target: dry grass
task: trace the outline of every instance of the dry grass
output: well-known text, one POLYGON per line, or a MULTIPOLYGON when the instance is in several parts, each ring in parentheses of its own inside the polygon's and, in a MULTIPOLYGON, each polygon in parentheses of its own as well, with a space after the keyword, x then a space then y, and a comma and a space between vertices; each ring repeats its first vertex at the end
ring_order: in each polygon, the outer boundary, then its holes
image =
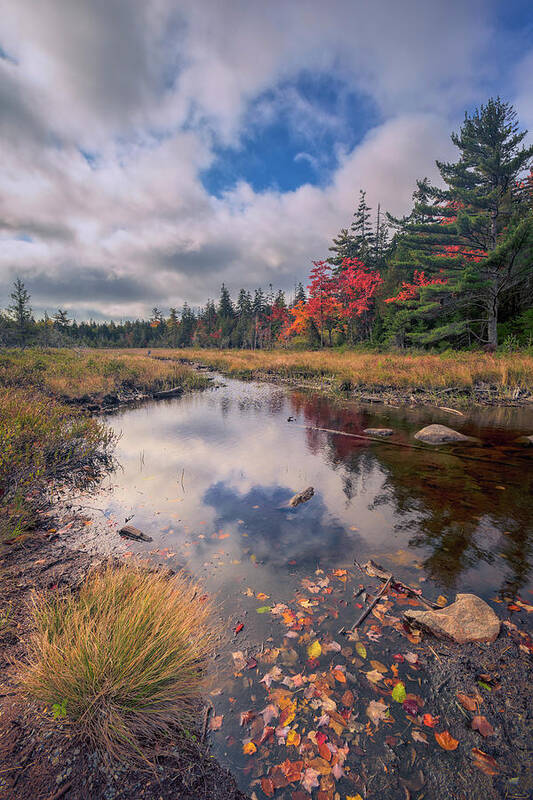
POLYGON ((347 382, 354 387, 411 389, 418 388, 430 391, 449 387, 459 390, 467 390, 483 383, 497 387, 504 396, 512 393, 517 387, 533 391, 533 356, 525 354, 491 354, 476 352, 451 352, 440 355, 435 354, 344 352, 330 350, 295 352, 278 350, 266 351, 233 350, 219 351, 188 349, 176 351, 165 351, 167 356, 183 357, 207 363, 217 369, 231 375, 250 378, 259 375, 275 374, 288 378, 332 378, 340 384, 347 382))
POLYGON ((33 607, 34 632, 29 645, 29 665, 23 677, 23 685, 29 694, 51 706, 56 704, 66 710, 66 719, 74 729, 110 758, 150 759, 150 747, 156 739, 160 745, 164 737, 194 727, 199 697, 206 686, 207 667, 214 648, 213 609, 198 585, 180 574, 169 580, 158 574, 134 567, 107 568, 103 573, 91 573, 77 594, 35 596, 33 607))
POLYGON ((68 400, 87 399, 98 399, 107 394, 128 390, 157 391, 181 386, 185 389, 203 388, 206 380, 187 366, 173 361, 166 361, 148 356, 146 351, 128 350, 90 350, 56 349, 43 350, 33 349, 5 349, 0 356, 0 386, 13 386, 37 389, 45 394, 68 400))

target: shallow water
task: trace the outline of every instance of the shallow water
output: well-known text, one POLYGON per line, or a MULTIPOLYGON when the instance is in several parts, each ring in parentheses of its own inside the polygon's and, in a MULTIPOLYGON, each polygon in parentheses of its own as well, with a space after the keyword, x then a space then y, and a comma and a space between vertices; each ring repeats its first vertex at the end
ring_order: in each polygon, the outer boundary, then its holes
MULTIPOLYGON (((262 384, 228 380, 219 388, 125 410, 106 418, 120 436, 116 454, 122 468, 108 477, 97 494, 79 502, 102 524, 88 530, 88 544, 116 548, 127 559, 134 553, 149 553, 161 563, 183 564, 215 594, 230 637, 238 622, 245 626, 222 650, 218 680, 224 694, 214 697, 217 714, 224 714, 224 726, 214 737, 214 752, 237 773, 241 786, 250 791, 260 771, 243 755, 238 714, 256 703, 262 709, 269 700, 257 696, 259 678, 270 666, 234 678, 230 651, 256 652, 284 638, 269 608, 278 603, 290 603, 301 594, 303 580, 345 569, 354 579, 353 564, 371 558, 433 599, 442 594, 451 601, 457 591, 472 591, 504 609, 502 598, 519 596, 526 604, 532 601, 531 569, 533 534, 533 449, 516 444, 517 437, 533 432, 533 412, 525 409, 480 409, 462 416, 433 408, 399 408, 332 401, 320 395, 262 384), (436 448, 418 445, 412 434, 430 422, 441 422, 480 439, 477 445, 436 448), (366 427, 392 427, 394 436, 378 443, 316 429, 325 428, 359 435, 366 427), (116 531, 127 520, 153 537, 151 545, 119 540, 116 531), (311 501, 293 510, 286 507, 291 496, 309 485, 316 490, 311 501)), ((330 639, 341 625, 350 626, 360 611, 351 591, 338 581, 328 611, 330 639)), ((286 669, 295 675, 303 657, 285 641, 286 669)))

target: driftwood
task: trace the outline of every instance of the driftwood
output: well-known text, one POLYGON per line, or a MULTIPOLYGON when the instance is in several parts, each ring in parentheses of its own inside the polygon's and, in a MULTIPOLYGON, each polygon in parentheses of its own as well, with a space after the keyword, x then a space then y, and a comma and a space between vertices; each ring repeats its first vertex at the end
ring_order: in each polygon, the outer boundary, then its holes
POLYGON ((432 609, 437 609, 441 607, 437 604, 427 599, 417 590, 405 583, 395 579, 392 573, 385 570, 370 559, 369 561, 362 565, 355 561, 353 562, 359 569, 367 574, 371 577, 376 577, 382 580, 387 580, 393 583, 394 587, 415 597, 428 607, 432 609))
POLYGON ((309 501, 313 497, 314 493, 314 487, 309 487, 304 490, 294 495, 289 502, 289 507, 295 507, 302 503, 309 501))
POLYGON ((126 538, 138 541, 151 542, 153 541, 152 537, 148 536, 138 529, 133 526, 127 525, 119 530, 119 535, 124 538, 126 538))
POLYGON ((355 630, 366 618, 372 610, 379 600, 385 593, 392 580, 391 574, 383 585, 380 591, 367 608, 360 616, 355 623, 352 630, 355 630))

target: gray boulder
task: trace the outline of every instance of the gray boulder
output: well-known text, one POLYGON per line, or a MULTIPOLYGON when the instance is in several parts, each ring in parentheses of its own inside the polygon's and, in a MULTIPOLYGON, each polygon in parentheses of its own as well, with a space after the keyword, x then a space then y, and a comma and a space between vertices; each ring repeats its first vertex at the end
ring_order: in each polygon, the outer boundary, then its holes
POLYGON ((455 602, 445 608, 425 611, 419 610, 405 610, 404 615, 408 621, 419 627, 429 631, 439 638, 451 639, 460 644, 471 642, 494 642, 500 632, 500 620, 488 604, 480 598, 472 594, 457 594, 455 602))
POLYGON ((462 442, 472 442, 476 440, 473 437, 467 436, 455 430, 440 424, 432 424, 425 427, 416 433, 414 438, 428 444, 438 444, 462 442))
POLYGON ((394 433, 393 429, 387 428, 368 428, 363 430, 363 433, 369 436, 384 437, 388 437, 394 433))

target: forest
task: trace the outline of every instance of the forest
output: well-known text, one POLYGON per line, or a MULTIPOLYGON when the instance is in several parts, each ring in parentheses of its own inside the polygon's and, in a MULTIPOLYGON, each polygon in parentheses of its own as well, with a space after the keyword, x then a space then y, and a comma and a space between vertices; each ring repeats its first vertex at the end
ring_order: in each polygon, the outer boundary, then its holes
POLYGON ((533 346, 533 146, 525 146, 527 131, 521 129, 514 106, 496 97, 466 116, 459 130, 450 136, 457 150, 456 162, 436 162, 441 180, 435 186, 426 178, 417 180, 411 212, 400 218, 368 205, 365 190, 361 188, 352 221, 333 238, 327 254, 312 263, 307 286, 297 283, 290 299, 282 291, 240 288, 232 298, 230 289, 223 284, 217 301, 209 299, 204 307, 154 308, 148 320, 120 321, 76 321, 64 307, 37 320, 32 313, 30 290, 19 277, 15 282, 9 307, 0 316, 0 344, 6 346, 177 347, 269 349, 275 347, 306 349, 339 346, 395 348, 513 350, 533 346))

